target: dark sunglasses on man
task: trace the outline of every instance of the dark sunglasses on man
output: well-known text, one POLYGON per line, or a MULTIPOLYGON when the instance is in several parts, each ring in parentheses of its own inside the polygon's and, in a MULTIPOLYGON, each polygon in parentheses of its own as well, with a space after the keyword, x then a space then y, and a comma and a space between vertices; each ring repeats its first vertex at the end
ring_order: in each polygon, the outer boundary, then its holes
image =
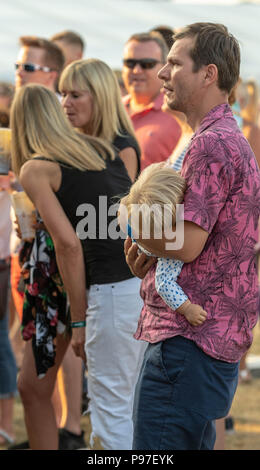
POLYGON ((43 71, 44 72, 50 72, 54 69, 52 69, 46 66, 41 66, 37 64, 29 63, 15 63, 15 70, 21 69, 27 72, 43 71))
POLYGON ((151 69, 155 67, 158 63, 161 63, 161 61, 152 58, 134 59, 128 58, 130 59, 123 59, 123 65, 130 69, 134 69, 134 68, 137 64, 140 65, 143 70, 151 69))

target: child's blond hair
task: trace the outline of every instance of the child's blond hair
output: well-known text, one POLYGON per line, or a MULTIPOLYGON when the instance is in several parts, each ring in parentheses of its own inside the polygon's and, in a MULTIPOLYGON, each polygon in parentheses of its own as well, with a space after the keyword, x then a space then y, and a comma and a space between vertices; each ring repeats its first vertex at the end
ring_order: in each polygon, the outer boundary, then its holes
MULTIPOLYGON (((131 187, 129 193, 121 199, 121 204, 126 207, 129 219, 132 219, 136 208, 144 205, 149 208, 156 206, 160 209, 162 214, 162 223, 164 226, 165 220, 165 214, 170 212, 171 220, 171 224, 175 224, 176 214, 176 204, 182 204, 184 193, 186 189, 186 182, 184 178, 170 166, 166 166, 164 162, 162 163, 155 163, 150 165, 144 169, 136 181, 131 187)), ((152 229, 156 224, 156 211, 150 211, 149 215, 152 229)))

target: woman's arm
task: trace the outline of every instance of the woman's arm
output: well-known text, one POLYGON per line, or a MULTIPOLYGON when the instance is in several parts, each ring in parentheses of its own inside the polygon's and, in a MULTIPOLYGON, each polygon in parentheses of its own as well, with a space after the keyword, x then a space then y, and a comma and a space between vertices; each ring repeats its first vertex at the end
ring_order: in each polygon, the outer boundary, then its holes
POLYGON ((131 181, 134 182, 136 178, 137 174, 138 164, 136 152, 133 147, 127 147, 119 152, 120 157, 124 163, 131 181))
MULTIPOLYGON (((85 320, 87 304, 85 278, 85 271, 83 254, 81 244, 71 224, 53 191, 58 187, 61 176, 59 166, 49 162, 37 160, 39 161, 29 161, 23 167, 20 174, 20 180, 24 189, 36 207, 54 243, 56 258, 59 269, 70 304, 72 322, 85 320)), ((73 336, 72 345, 76 354, 85 359, 84 345, 85 339, 85 328, 73 328, 73 336)))

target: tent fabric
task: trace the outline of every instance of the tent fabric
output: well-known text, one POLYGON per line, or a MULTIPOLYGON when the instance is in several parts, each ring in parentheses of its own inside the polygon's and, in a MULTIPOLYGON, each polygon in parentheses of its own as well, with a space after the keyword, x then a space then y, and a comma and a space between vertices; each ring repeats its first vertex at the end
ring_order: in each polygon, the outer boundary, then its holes
POLYGON ((207 21, 224 23, 240 42, 242 55, 241 74, 243 79, 254 78, 260 82, 260 64, 258 48, 260 41, 260 2, 223 1, 213 2, 208 1, 154 0, 93 0, 46 0, 40 3, 33 0, 9 0, 1 3, 1 18, 0 47, 1 65, 0 80, 14 81, 14 64, 19 48, 19 36, 26 35, 36 35, 48 38, 54 34, 65 29, 73 30, 82 35, 87 45, 84 57, 95 57, 104 60, 113 68, 122 68, 122 53, 124 44, 131 34, 148 30, 155 26, 162 24, 178 27, 197 21, 207 21))

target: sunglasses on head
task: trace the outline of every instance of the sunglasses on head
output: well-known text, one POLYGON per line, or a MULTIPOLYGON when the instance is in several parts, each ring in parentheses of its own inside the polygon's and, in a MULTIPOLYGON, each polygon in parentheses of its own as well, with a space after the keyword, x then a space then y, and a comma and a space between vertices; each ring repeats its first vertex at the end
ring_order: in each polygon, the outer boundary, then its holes
POLYGON ((144 58, 142 59, 125 59, 124 58, 123 63, 127 68, 131 69, 135 69, 134 68, 137 64, 141 66, 141 68, 145 70, 154 68, 158 63, 162 63, 160 61, 152 58, 144 58))
POLYGON ((52 71, 52 69, 46 66, 41 66, 37 64, 27 63, 15 63, 15 70, 19 69, 20 68, 25 71, 28 72, 32 72, 39 71, 48 72, 52 71))

